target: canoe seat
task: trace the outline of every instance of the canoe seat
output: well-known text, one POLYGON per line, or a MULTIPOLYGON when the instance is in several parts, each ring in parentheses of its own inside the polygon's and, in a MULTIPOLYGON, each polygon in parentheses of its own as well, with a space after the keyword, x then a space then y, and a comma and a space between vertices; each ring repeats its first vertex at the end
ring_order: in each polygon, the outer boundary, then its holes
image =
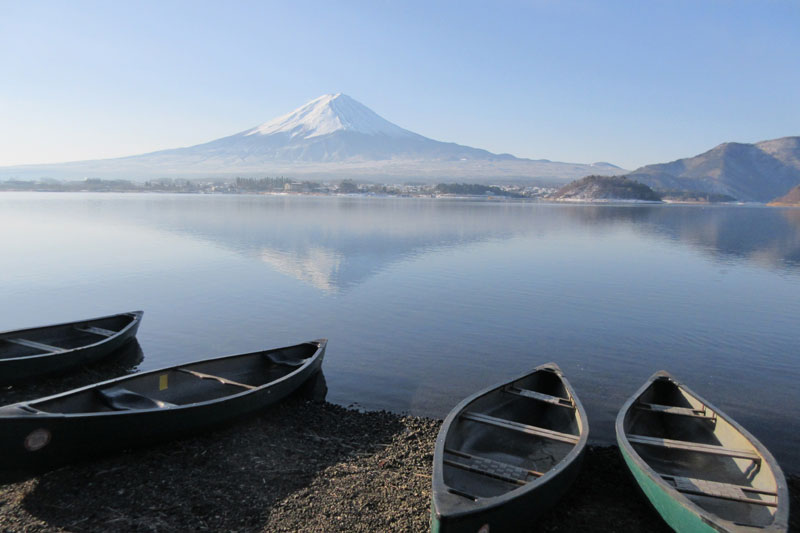
POLYGON ((754 451, 750 450, 732 449, 717 445, 704 444, 686 441, 675 440, 635 435, 627 435, 628 440, 632 443, 680 450, 690 451, 730 457, 749 459, 759 463, 761 462, 761 456, 754 451))
POLYGON ((117 334, 118 332, 102 328, 96 327, 81 327, 75 326, 75 330, 82 332, 98 335, 106 337, 110 337, 117 334))
POLYGON ((171 403, 153 399, 132 391, 119 387, 121 388, 104 389, 96 389, 97 393, 106 404, 112 409, 122 411, 175 407, 176 405, 171 403))
POLYGON ((62 348, 21 338, 5 338, 2 340, 15 344, 20 345, 39 350, 46 353, 53 352, 59 352, 66 351, 62 348))
POLYGON ((504 392, 550 404, 574 409, 575 405, 571 400, 546 394, 526 389, 522 389, 512 386, 508 386, 503 389, 504 392))
POLYGON ((768 491, 745 486, 678 476, 666 475, 661 476, 674 484, 675 489, 682 493, 687 494, 714 498, 772 507, 777 506, 777 500, 764 500, 751 497, 746 493, 759 494, 776 497, 778 492, 772 491, 768 491))
POLYGON ((480 413, 470 412, 465 412, 461 414, 461 418, 472 421, 516 431, 549 439, 568 443, 575 444, 580 440, 580 436, 555 431, 504 419, 494 417, 480 413))
POLYGON ((715 414, 709 414, 703 409, 696 409, 685 407, 680 407, 640 402, 633 406, 637 409, 654 412, 686 416, 710 420, 716 419, 715 414))
POLYGON ((529 482, 532 478, 537 478, 543 475, 543 473, 523 468, 517 466, 483 457, 473 455, 456 450, 446 448, 443 463, 446 465, 506 482, 518 485, 524 485, 529 482))

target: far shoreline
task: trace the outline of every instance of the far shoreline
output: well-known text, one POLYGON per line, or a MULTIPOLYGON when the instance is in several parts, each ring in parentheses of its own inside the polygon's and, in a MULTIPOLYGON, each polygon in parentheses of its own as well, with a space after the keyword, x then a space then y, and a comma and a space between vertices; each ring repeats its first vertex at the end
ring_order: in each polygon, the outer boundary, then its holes
POLYGON ((355 198, 400 199, 460 200, 526 203, 535 203, 555 205, 660 205, 693 206, 756 206, 786 208, 800 208, 800 204, 796 204, 734 201, 730 202, 718 201, 681 201, 668 199, 657 201, 622 199, 555 199, 544 197, 519 198, 505 196, 481 195, 419 194, 414 195, 406 194, 338 193, 293 192, 261 191, 221 192, 151 190, 96 190, 86 189, 76 190, 24 189, 4 190, 0 189, 0 193, 83 194, 119 194, 203 196, 247 196, 355 198))

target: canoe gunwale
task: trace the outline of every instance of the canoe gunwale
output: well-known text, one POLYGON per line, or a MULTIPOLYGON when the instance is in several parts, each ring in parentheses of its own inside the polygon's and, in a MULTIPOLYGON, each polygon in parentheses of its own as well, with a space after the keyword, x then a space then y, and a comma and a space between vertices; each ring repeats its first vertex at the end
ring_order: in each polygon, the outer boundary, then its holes
POLYGON ((0 363, 7 361, 34 361, 38 359, 56 356, 61 357, 77 351, 84 350, 110 343, 129 332, 132 328, 137 327, 143 316, 143 311, 138 311, 124 312, 110 315, 81 320, 30 328, 11 330, 0 332, 0 341, 3 337, 8 335, 59 327, 72 326, 76 324, 86 323, 129 315, 133 317, 130 323, 113 335, 100 339, 96 342, 82 345, 72 348, 59 349, 40 353, 11 357, 0 357, 0 363))
POLYGON ((633 395, 628 398, 619 411, 615 423, 615 428, 618 446, 636 465, 642 473, 648 476, 656 485, 684 507, 696 515, 707 525, 721 531, 728 532, 758 529, 762 531, 784 531, 788 530, 789 506, 788 486, 780 466, 765 446, 741 425, 700 395, 665 371, 661 370, 653 374, 633 395), (632 411, 637 401, 650 386, 659 379, 667 379, 702 403, 719 418, 724 420, 745 437, 763 459, 762 463, 769 464, 776 482, 776 512, 771 524, 763 526, 746 526, 720 517, 701 507, 669 483, 640 456, 628 439, 624 424, 628 412, 632 411))
POLYGON ((327 343, 327 339, 318 339, 284 347, 245 353, 228 355, 185 363, 115 378, 30 401, 21 402, 7 406, 37 411, 22 415, 0 415, 0 420, 43 418, 90 418, 116 416, 132 416, 144 413, 186 410, 224 402, 260 392, 267 388, 289 380, 304 372, 306 368, 316 363, 325 350, 327 343), (301 346, 309 344, 317 344, 317 349, 301 365, 292 369, 292 371, 281 377, 250 389, 209 400, 165 407, 156 407, 121 411, 117 410, 94 412, 62 413, 55 411, 43 411, 36 408, 37 404, 84 392, 95 389, 101 389, 114 384, 121 384, 128 380, 144 376, 158 374, 167 371, 177 371, 181 368, 193 364, 230 359, 301 346))
POLYGON ((557 374, 574 403, 574 408, 580 418, 581 429, 579 437, 565 457, 541 476, 525 484, 498 496, 482 497, 473 500, 474 507, 446 514, 448 519, 454 519, 488 511, 501 506, 527 493, 543 486, 556 477, 582 455, 588 442, 589 428, 587 416, 582 403, 559 367, 554 363, 547 363, 539 366, 526 373, 485 388, 465 398, 453 408, 443 422, 435 444, 434 453, 432 495, 434 519, 441 519, 441 510, 437 504, 437 493, 446 492, 459 495, 457 490, 452 491, 443 481, 445 441, 451 425, 465 410, 467 406, 479 398, 489 394, 531 374, 541 371, 550 371, 557 374))

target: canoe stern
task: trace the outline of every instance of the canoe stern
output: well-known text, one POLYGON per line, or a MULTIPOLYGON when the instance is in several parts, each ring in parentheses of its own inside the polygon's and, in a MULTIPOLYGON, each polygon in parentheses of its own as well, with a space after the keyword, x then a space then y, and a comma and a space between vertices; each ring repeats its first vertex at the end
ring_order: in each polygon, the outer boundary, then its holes
POLYGON ((523 494, 497 498, 492 502, 481 508, 445 515, 436 509, 436 498, 432 498, 430 533, 493 533, 519 530, 521 523, 532 523, 554 507, 569 489, 580 471, 585 449, 581 449, 575 457, 559 466, 560 473, 523 494))
POLYGON ((720 533, 718 529, 708 524, 699 516, 674 499, 654 480, 648 474, 642 470, 636 461, 632 459, 624 444, 618 440, 618 445, 623 458, 635 480, 651 504, 668 525, 676 531, 698 533, 720 533))

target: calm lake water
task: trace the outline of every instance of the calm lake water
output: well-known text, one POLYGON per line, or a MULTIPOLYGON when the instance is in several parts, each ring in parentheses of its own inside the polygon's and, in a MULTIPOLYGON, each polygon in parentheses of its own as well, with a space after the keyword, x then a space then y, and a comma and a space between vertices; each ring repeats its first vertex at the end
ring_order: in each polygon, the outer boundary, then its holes
POLYGON ((800 472, 800 210, 748 206, 566 205, 486 201, 325 197, 1 193, 0 198, 0 331, 138 309, 146 310, 138 338, 144 354, 141 370, 224 354, 258 350, 323 337, 330 338, 324 367, 329 401, 345 405, 442 417, 464 396, 549 361, 560 364, 587 407, 594 442, 612 442, 614 417, 621 404, 656 370, 665 368, 738 420, 769 447, 788 471, 800 472))

